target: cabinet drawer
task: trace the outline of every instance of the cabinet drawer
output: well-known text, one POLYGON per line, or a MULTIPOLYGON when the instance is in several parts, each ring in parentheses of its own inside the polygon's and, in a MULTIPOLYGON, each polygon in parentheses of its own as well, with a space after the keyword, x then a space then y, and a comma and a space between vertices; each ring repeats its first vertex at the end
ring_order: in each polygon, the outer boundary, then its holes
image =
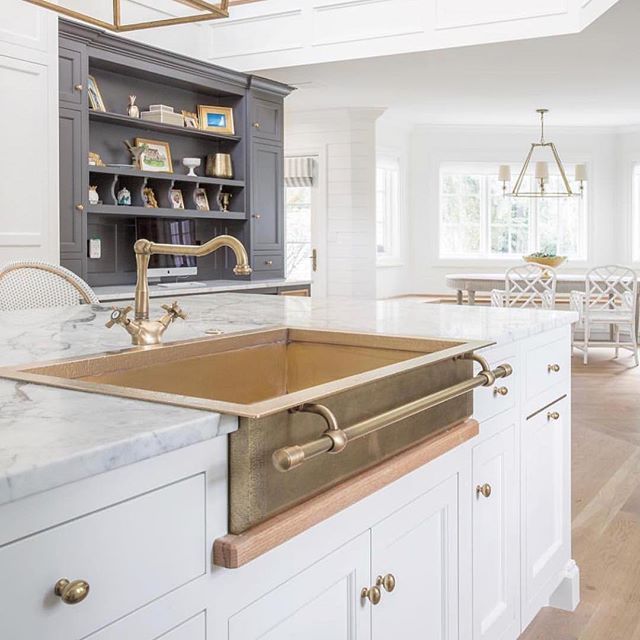
POLYGON ((206 615, 204 611, 177 624, 168 620, 157 620, 163 616, 156 615, 131 622, 129 617, 122 620, 90 636, 88 640, 126 640, 130 639, 141 640, 206 640, 206 615))
POLYGON ((254 254, 252 267, 254 271, 278 271, 284 269, 284 256, 281 254, 254 254))
MULTIPOLYGON (((474 417, 481 423, 497 415, 514 407, 517 393, 517 378, 519 375, 518 367, 515 365, 513 374, 507 378, 497 379, 495 383, 490 388, 484 387, 479 388, 474 391, 474 417)), ((488 360, 492 368, 504 363, 513 364, 515 360, 515 356, 506 356, 508 357, 490 358, 488 360)))
POLYGON ((3 636, 15 640, 42 638, 53 640, 83 637, 206 572, 205 521, 205 490, 204 475, 200 474, 25 538, 0 549, 0 575, 4 577, 0 591, 0 615, 3 636), (61 578, 87 581, 90 591, 85 599, 71 607, 54 593, 54 587, 61 578))
POLYGON ((571 364, 571 349, 569 340, 561 339, 549 344, 545 344, 533 349, 525 355, 526 399, 530 400, 562 381, 568 380, 570 376, 571 364))

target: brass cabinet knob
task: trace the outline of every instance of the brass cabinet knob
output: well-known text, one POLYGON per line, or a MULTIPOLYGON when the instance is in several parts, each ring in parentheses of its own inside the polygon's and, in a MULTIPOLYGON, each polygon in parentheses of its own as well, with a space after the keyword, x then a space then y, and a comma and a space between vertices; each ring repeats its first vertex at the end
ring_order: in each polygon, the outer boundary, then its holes
POLYGON ((254 122, 253 125, 254 128, 259 129, 260 129, 261 126, 259 122, 254 122))
POLYGON ((393 574, 389 573, 384 576, 378 576, 376 583, 376 587, 382 587, 385 591, 389 593, 393 592, 396 586, 396 580, 393 574))
POLYGON ((492 488, 490 484, 486 483, 482 485, 478 485, 476 488, 476 494, 479 498, 480 494, 486 498, 490 497, 492 492, 492 488))
POLYGON ((254 213, 252 217, 255 219, 261 219, 261 214, 257 213, 255 215, 254 213))
POLYGON ((75 90, 79 92, 82 92, 84 87, 83 86, 82 84, 75 84, 74 87, 75 90))
POLYGON ((264 262, 266 266, 272 266, 273 264, 273 260, 265 260, 265 262, 264 262))
POLYGON ((71 605, 77 604, 83 601, 88 596, 90 589, 89 583, 83 580, 76 580, 70 581, 66 578, 62 578, 56 582, 54 589, 55 594, 66 604, 71 605))
POLYGON ((560 417, 560 413, 556 411, 549 411, 547 414, 547 420, 549 421, 554 420, 552 421, 557 421, 560 417))
POLYGON ((493 394, 494 392, 494 396, 504 396, 508 395, 509 391, 509 389, 505 386, 501 386, 503 387, 494 387, 493 394))
POLYGON ((379 604, 381 600, 382 594, 381 590, 378 586, 368 587, 364 587, 361 592, 361 599, 368 599, 374 606, 379 604))
POLYGON ((549 364, 547 368, 548 369, 548 373, 558 373, 560 370, 560 365, 556 363, 552 364, 549 364))
POLYGON ((85 208, 83 204, 77 204, 75 207, 77 211, 83 212, 85 208))

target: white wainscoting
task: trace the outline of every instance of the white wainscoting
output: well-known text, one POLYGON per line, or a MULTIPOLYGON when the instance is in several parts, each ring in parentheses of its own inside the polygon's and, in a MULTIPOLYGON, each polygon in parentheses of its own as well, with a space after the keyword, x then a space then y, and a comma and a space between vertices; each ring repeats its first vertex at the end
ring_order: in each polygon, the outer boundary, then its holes
POLYGON ((0 162, 0 263, 17 259, 38 259, 57 262, 59 257, 58 240, 58 100, 57 23, 54 14, 27 4, 19 0, 4 0, 0 30, 0 85, 3 89, 0 105, 0 120, 2 147, 0 162))

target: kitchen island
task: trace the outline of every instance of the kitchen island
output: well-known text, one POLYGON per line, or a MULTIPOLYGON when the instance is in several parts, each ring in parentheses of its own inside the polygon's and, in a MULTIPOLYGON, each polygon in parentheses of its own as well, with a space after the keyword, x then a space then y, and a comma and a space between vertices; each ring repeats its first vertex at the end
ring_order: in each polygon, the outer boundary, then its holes
MULTIPOLYGON (((277 327, 492 343, 478 351, 494 366, 509 362, 514 375, 474 392, 473 418, 480 426, 420 466, 413 465, 347 504, 281 538, 252 560, 229 569, 225 554, 214 554, 214 542, 223 540, 229 548, 229 435, 238 429, 238 418, 220 413, 4 379, 0 381, 0 567, 5 579, 0 602, 0 635, 13 638, 185 639, 320 638, 422 637, 439 638, 516 638, 542 606, 576 607, 578 571, 570 556, 570 325, 575 319, 571 313, 429 305, 409 300, 374 302, 221 294, 190 297, 184 304, 190 319, 171 326, 166 343, 277 327)), ((9 367, 128 349, 126 333, 103 328, 111 310, 105 306, 0 314, 0 366, 9 367)), ((398 462, 405 452, 376 466, 378 477, 398 462)), ((287 525, 287 511, 278 515, 281 529, 287 525)), ((251 530, 236 536, 240 543, 253 535, 251 530)), ((290 515, 299 519, 303 505, 290 515)))

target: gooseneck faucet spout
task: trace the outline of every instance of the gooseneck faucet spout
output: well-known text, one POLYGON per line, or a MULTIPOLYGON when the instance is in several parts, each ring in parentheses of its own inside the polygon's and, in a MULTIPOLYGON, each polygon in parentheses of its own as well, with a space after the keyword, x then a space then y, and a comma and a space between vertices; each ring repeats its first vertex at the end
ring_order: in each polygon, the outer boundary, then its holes
POLYGON ((252 271, 245 248, 240 241, 230 235, 220 235, 201 245, 158 244, 145 239, 138 239, 134 245, 134 251, 136 256, 137 276, 135 295, 135 315, 133 321, 126 316, 133 309, 129 306, 123 309, 115 308, 107 325, 109 328, 116 324, 122 325, 132 337, 132 344, 137 345, 152 345, 161 343, 162 336, 170 324, 178 318, 186 319, 186 315, 180 308, 176 302, 162 307, 166 312, 160 320, 149 320, 149 301, 148 268, 151 255, 175 255, 203 257, 223 247, 229 247, 235 254, 236 264, 233 270, 237 276, 251 275, 252 271))

